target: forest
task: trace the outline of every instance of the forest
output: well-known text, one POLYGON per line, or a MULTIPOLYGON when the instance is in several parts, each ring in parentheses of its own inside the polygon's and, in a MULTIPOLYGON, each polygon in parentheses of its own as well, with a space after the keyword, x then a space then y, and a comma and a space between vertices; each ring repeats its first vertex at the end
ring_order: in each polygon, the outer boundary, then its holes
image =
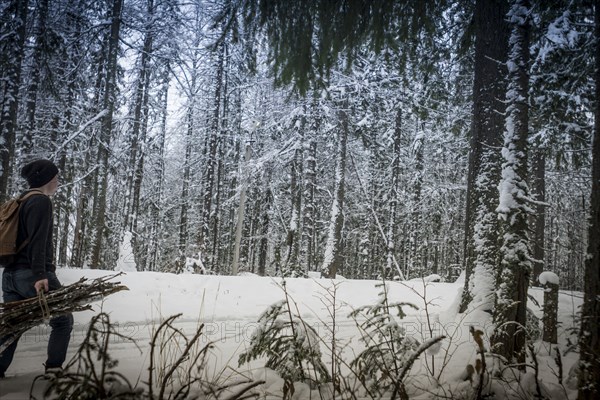
MULTIPOLYGON (((560 289, 585 292, 582 335, 596 332, 588 350, 599 377, 598 354, 599 233, 600 145, 593 141, 599 134, 600 9, 599 1, 541 0, 306 1, 228 0, 0 0, 0 203, 27 189, 19 175, 20 165, 37 158, 49 158, 59 165, 61 186, 54 199, 55 259, 57 266, 115 270, 123 242, 131 241, 131 255, 139 271, 228 275, 249 272, 262 276, 305 277, 316 270, 325 278, 370 279, 406 279, 436 275, 443 281, 453 281, 462 273, 466 274, 461 310, 477 305, 493 313, 495 323, 525 320, 523 300, 529 286, 539 286, 539 274, 548 270, 560 276, 560 289)), ((499 330, 495 341, 506 344, 506 356, 523 346, 513 328, 499 330)))

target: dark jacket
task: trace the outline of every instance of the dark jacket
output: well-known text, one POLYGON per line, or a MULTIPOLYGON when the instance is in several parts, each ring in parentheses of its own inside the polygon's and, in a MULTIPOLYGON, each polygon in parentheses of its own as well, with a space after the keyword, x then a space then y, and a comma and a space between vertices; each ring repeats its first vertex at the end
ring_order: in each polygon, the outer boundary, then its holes
POLYGON ((17 238, 17 246, 19 246, 27 239, 29 240, 22 250, 18 253, 14 262, 6 266, 7 269, 27 268, 31 268, 39 280, 47 278, 46 272, 53 272, 57 269, 53 263, 53 213, 52 202, 48 196, 41 194, 36 194, 27 199, 21 204, 19 212, 19 222, 17 238))

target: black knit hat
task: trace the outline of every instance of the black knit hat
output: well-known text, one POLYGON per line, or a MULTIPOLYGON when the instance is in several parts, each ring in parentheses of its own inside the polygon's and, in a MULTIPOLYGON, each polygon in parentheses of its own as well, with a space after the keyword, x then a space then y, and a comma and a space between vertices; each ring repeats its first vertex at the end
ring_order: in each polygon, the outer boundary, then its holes
POLYGON ((39 159, 26 164, 21 170, 21 176, 26 179, 31 189, 32 188, 39 188, 52 180, 58 173, 58 167, 51 161, 43 159, 39 159))

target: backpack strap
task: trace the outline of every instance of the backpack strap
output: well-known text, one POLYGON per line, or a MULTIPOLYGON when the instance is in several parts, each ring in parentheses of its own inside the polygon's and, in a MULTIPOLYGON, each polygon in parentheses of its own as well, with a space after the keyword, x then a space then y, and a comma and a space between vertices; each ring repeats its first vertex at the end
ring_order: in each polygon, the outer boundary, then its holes
POLYGON ((29 198, 35 195, 44 195, 44 194, 41 190, 37 189, 32 189, 26 192, 17 199, 18 203, 20 204, 29 198))
MULTIPOLYGON (((36 195, 44 195, 44 193, 38 189, 33 189, 28 191, 17 199, 18 204, 20 209, 21 204, 31 197, 35 196, 36 195)), ((18 253, 24 249, 30 241, 30 239, 26 238, 17 249, 17 253, 18 253)))

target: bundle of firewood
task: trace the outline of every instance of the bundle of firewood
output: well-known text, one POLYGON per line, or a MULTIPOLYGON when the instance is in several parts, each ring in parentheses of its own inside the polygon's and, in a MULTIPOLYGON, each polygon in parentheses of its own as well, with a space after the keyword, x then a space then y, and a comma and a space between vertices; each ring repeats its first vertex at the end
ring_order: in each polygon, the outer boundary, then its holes
POLYGON ((41 294, 37 297, 15 302, 0 303, 0 338, 9 337, 7 341, 0 345, 0 353, 25 331, 40 324, 48 322, 49 318, 63 314, 91 309, 91 303, 112 294, 129 288, 117 282, 107 282, 121 274, 96 278, 89 283, 87 278, 82 278, 77 282, 49 292, 41 294))

